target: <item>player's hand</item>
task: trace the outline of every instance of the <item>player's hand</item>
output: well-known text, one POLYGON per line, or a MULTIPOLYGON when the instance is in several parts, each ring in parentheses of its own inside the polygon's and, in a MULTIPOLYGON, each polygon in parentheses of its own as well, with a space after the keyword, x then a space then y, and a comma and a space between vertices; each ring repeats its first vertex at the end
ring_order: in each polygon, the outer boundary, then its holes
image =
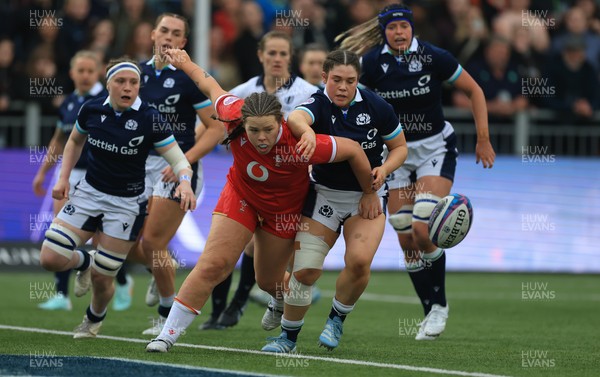
POLYGON ((55 185, 52 190, 52 198, 58 200, 69 199, 69 195, 70 185, 68 180, 66 179, 59 179, 59 180, 55 185))
POLYGON ((173 171, 171 166, 167 166, 161 171, 162 177, 162 182, 178 182, 178 178, 177 177, 173 171))
POLYGON ((384 166, 380 166, 373 169, 372 172, 373 181, 372 182, 372 190, 377 191, 382 187, 386 180, 387 175, 386 169, 382 167, 384 166))
POLYGON ((296 145, 296 147, 298 154, 301 154, 302 158, 306 161, 310 160, 310 159, 314 153, 316 144, 316 135, 312 129, 303 133, 300 140, 296 145))
POLYGON ((371 220, 376 218, 383 213, 380 199, 376 192, 366 194, 364 192, 359 202, 359 213, 362 218, 371 220))
POLYGON ((32 185, 34 194, 39 197, 42 197, 46 195, 47 191, 43 186, 45 179, 45 175, 43 174, 39 174, 39 173, 35 175, 32 185))
POLYGON ((184 64, 191 61, 191 59, 188 54, 185 50, 177 49, 168 49, 163 52, 166 58, 169 63, 178 69, 182 69, 184 64))
POLYGON ((182 180, 175 190, 175 197, 180 198, 180 208, 185 211, 189 210, 193 212, 196 208, 196 198, 194 193, 191 187, 191 183, 186 180, 182 180))
POLYGON ((482 162, 483 168, 492 168, 495 160, 496 155, 491 144, 489 140, 482 142, 478 141, 476 145, 476 163, 482 162))

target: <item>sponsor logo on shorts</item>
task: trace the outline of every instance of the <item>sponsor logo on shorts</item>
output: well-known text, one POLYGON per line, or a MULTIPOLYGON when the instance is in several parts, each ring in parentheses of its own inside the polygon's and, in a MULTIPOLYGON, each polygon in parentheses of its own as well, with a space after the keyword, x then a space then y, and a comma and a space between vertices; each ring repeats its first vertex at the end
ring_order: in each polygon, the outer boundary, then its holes
POLYGON ((75 207, 73 205, 69 204, 63 208, 63 212, 67 214, 68 215, 73 215, 75 212, 75 207))
POLYGON ((328 205, 324 205, 319 208, 319 214, 325 217, 330 218, 333 214, 333 208, 328 205))
POLYGON ((124 223, 122 224, 123 230, 124 231, 126 231, 130 224, 126 223, 124 223))
POLYGON ((435 167, 437 165, 438 161, 437 159, 433 159, 432 162, 433 167, 435 167))

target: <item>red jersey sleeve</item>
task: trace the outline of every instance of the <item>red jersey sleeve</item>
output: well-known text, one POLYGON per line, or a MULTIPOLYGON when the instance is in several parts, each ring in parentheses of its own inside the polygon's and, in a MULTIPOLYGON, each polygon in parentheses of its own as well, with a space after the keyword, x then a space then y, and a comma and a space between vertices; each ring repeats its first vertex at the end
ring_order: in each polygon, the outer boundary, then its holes
POLYGON ((316 134, 316 142, 315 151, 313 155, 310 159, 308 163, 311 164, 316 164, 331 163, 335 159, 337 152, 337 147, 336 142, 333 136, 321 134, 316 134))
POLYGON ((226 126, 228 134, 232 132, 241 122, 241 109, 244 103, 244 100, 238 97, 228 93, 221 96, 216 100, 215 105, 215 109, 217 113, 219 120, 223 122, 226 126))

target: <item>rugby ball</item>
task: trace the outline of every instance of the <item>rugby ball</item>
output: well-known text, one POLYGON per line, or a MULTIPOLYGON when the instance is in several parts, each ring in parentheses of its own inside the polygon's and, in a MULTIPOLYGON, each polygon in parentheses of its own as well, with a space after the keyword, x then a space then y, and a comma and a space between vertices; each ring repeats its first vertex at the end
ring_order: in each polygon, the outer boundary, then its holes
POLYGON ((471 226, 473 218, 472 206, 470 201, 466 196, 459 194, 451 194, 441 199, 433 210, 428 223, 429 237, 432 242, 437 246, 445 249, 454 247, 464 239, 468 232, 471 226))

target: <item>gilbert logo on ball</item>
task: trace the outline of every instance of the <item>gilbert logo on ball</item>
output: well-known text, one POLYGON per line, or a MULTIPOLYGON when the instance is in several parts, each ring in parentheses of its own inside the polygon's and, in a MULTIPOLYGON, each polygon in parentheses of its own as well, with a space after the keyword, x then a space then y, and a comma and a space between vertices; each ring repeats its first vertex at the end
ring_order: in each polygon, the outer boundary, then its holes
POLYGON ((428 223, 429 235, 430 240, 437 246, 445 249, 454 247, 464 239, 468 232, 472 224, 473 214, 471 202, 466 196, 459 194, 451 194, 441 199, 433 210, 428 223))

